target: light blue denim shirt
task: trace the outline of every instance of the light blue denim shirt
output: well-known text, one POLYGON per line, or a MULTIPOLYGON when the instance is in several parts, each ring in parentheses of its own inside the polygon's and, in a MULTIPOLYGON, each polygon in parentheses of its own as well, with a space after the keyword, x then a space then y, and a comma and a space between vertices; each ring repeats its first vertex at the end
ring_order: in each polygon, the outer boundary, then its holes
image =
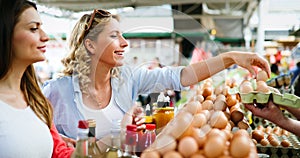
MULTIPOLYGON (((129 110, 136 100, 139 94, 147 94, 151 93, 164 91, 166 89, 171 89, 180 91, 186 88, 180 84, 180 77, 181 71, 184 67, 167 67, 150 70, 143 68, 134 69, 130 67, 124 66, 120 68, 121 72, 119 78, 111 78, 111 84, 114 95, 113 100, 118 107, 125 113, 129 110)), ((71 138, 76 139, 77 133, 77 124, 80 119, 84 119, 84 117, 78 109, 76 105, 82 103, 82 93, 79 86, 78 77, 74 76, 65 76, 59 78, 53 79, 45 82, 42 89, 44 94, 50 101, 54 109, 54 122, 59 132, 60 133, 71 138)))

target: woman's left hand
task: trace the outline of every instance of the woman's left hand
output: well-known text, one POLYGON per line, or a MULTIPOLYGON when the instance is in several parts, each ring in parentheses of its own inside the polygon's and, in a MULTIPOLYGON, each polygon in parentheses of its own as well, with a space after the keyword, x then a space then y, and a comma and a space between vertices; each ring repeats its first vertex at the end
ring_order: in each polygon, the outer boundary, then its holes
POLYGON ((144 111, 142 107, 136 104, 124 115, 124 116, 122 120, 121 126, 123 127, 121 128, 126 128, 126 126, 130 124, 134 124, 137 125, 138 130, 139 129, 145 129, 145 124, 144 111))
POLYGON ((229 52, 228 55, 233 59, 234 63, 248 70, 251 74, 256 76, 256 72, 253 66, 256 66, 267 72, 268 76, 270 77, 271 72, 269 64, 267 60, 258 54, 257 53, 247 52, 229 52))

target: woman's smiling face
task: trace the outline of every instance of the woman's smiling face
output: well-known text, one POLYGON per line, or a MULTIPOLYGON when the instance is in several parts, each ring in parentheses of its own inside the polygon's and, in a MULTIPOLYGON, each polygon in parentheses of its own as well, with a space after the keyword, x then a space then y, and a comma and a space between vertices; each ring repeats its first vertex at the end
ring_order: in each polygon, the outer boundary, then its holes
POLYGON ((125 49, 128 45, 127 41, 125 39, 122 35, 119 22, 116 19, 112 18, 105 26, 103 30, 98 36, 93 46, 94 46, 95 53, 98 58, 100 63, 104 64, 110 67, 114 67, 121 66, 125 63, 123 63, 125 49))
POLYGON ((35 9, 31 7, 27 9, 21 14, 17 23, 15 26, 14 31, 12 45, 13 43, 13 54, 15 58, 14 60, 18 63, 22 63, 30 65, 30 64, 41 61, 45 60, 45 58, 44 54, 46 51, 46 43, 49 39, 49 38, 46 34, 41 28, 41 24, 42 24, 40 17, 35 9))

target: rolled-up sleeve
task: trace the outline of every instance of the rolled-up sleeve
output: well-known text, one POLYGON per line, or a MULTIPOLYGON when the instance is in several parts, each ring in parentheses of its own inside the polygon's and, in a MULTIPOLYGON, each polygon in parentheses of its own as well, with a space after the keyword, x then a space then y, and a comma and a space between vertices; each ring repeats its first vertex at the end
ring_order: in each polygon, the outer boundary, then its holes
POLYGON ((178 66, 180 67, 170 67, 158 68, 153 70, 149 70, 145 68, 141 68, 133 73, 134 75, 134 81, 136 86, 138 86, 139 92, 140 94, 145 93, 151 93, 160 92, 168 89, 180 91, 182 90, 186 90, 190 87, 183 87, 180 81, 181 72, 184 67, 182 66, 178 66))

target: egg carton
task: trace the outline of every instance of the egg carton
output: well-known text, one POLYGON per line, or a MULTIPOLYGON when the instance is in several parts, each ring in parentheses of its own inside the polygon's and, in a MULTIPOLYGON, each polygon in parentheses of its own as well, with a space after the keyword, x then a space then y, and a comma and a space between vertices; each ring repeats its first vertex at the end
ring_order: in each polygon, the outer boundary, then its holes
POLYGON ((282 135, 284 136, 276 136, 279 141, 286 140, 290 142, 291 144, 292 145, 288 147, 278 146, 276 147, 271 145, 263 146, 261 144, 257 144, 257 152, 259 153, 263 153, 268 155, 272 158, 277 158, 275 157, 282 158, 299 158, 300 156, 300 143, 298 137, 292 134, 288 136, 282 135))
POLYGON ((257 103, 264 104, 268 102, 270 97, 270 94, 272 93, 265 93, 259 92, 253 91, 255 92, 247 93, 240 93, 240 95, 242 103, 247 103, 247 104, 255 102, 257 103))
POLYGON ((273 98, 273 102, 279 105, 287 106, 295 108, 300 108, 300 97, 297 96, 293 94, 286 93, 282 94, 272 93, 273 98))
POLYGON ((256 91, 249 93, 239 93, 241 100, 242 103, 250 104, 255 102, 256 103, 264 104, 268 103, 269 99, 273 99, 273 101, 274 103, 279 105, 291 107, 296 108, 300 108, 300 97, 297 96, 293 94, 288 93, 280 94, 273 92, 267 93, 255 92, 256 91))

